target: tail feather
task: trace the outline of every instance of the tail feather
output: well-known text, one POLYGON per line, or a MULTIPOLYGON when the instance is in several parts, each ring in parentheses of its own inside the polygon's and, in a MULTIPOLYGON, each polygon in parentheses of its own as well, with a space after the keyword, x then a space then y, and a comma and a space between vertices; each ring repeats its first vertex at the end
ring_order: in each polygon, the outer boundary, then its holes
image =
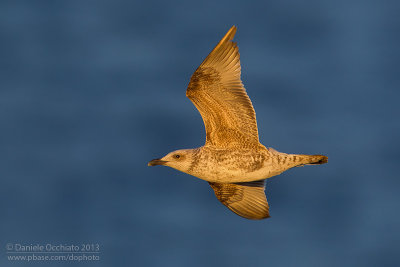
POLYGON ((328 162, 328 157, 323 155, 312 155, 310 156, 309 157, 309 163, 306 164, 310 164, 314 165, 318 164, 324 164, 328 162))
POLYGON ((268 150, 273 156, 277 158, 279 164, 283 166, 284 166, 285 170, 289 168, 302 166, 307 165, 317 165, 324 164, 328 162, 328 157, 323 155, 317 155, 295 154, 288 154, 276 151, 276 150, 272 148, 268 148, 268 150))

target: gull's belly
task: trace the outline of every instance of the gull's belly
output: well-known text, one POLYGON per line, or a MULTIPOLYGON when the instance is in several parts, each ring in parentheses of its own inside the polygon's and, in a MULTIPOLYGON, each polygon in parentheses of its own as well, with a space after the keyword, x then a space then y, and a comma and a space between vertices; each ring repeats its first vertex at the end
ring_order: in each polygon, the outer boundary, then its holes
POLYGON ((253 170, 249 169, 232 168, 231 166, 225 166, 221 164, 213 170, 206 172, 204 176, 198 178, 211 182, 231 183, 238 182, 247 182, 260 180, 265 179, 279 174, 282 172, 277 170, 272 166, 268 164, 263 165, 261 168, 253 170))
POLYGON ((213 153, 207 154, 202 157, 196 169, 191 172, 190 174, 204 180, 211 182, 229 183, 236 182, 246 182, 259 180, 268 178, 282 172, 275 169, 272 158, 267 153, 256 153, 249 151, 242 151, 231 153, 225 152, 213 153))

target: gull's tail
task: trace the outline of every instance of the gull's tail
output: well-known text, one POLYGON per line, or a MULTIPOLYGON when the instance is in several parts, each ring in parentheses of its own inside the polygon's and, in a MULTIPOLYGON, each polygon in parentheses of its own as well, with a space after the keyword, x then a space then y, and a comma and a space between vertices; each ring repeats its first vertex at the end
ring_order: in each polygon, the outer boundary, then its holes
POLYGON ((324 164, 328 162, 328 157, 323 155, 315 155, 293 154, 288 154, 276 151, 276 150, 272 148, 268 148, 268 151, 276 157, 277 161, 277 163, 281 166, 286 170, 290 168, 307 165, 315 165, 324 164))
POLYGON ((328 157, 323 155, 309 155, 308 158, 308 163, 305 164, 324 164, 328 162, 328 157))
POLYGON ((313 165, 324 164, 328 162, 328 157, 323 155, 306 155, 292 154, 288 154, 287 157, 287 161, 290 168, 295 167, 300 167, 306 165, 313 165))

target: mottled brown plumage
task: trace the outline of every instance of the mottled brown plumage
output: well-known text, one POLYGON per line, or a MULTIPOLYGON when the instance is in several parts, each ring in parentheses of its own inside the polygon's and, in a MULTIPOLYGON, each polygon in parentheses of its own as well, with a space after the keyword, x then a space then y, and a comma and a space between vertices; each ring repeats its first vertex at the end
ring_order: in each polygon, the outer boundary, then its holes
POLYGON ((210 146, 227 149, 232 148, 249 148, 259 146, 258 132, 255 112, 251 102, 240 79, 241 73, 240 58, 237 45, 232 40, 236 32, 236 28, 234 25, 227 33, 213 50, 202 63, 192 76, 186 92, 187 97, 192 101, 199 111, 204 121, 206 132, 206 146, 210 146))
POLYGON ((245 218, 250 219, 263 219, 269 217, 269 208, 266 197, 264 192, 265 188, 265 180, 261 180, 253 182, 231 183, 209 183, 214 191, 216 196, 220 202, 226 206, 231 210, 237 214, 245 218))
POLYGON ((256 117, 252 104, 241 81, 241 75, 240 58, 237 45, 232 41, 237 28, 233 26, 221 40, 193 74, 186 92, 187 97, 192 101, 199 111, 203 119, 206 132, 206 141, 204 146, 199 148, 173 151, 162 158, 150 161, 148 166, 161 165, 168 166, 202 179, 208 181, 221 203, 237 214, 248 219, 263 219, 269 217, 269 206, 264 192, 265 186, 265 179, 279 174, 291 168, 311 164, 322 164, 327 162, 327 157, 322 155, 305 155, 281 153, 271 148, 266 148, 259 141, 256 117))

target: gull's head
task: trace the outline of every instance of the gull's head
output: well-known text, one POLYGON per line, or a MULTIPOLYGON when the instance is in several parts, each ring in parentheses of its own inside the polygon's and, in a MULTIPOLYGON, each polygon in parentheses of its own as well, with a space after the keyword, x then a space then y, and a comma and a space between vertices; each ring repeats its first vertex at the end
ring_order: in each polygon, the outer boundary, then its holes
POLYGON ((151 160, 148 164, 148 166, 152 166, 161 165, 170 167, 176 169, 180 171, 185 172, 189 169, 192 164, 194 158, 195 150, 193 149, 183 149, 181 150, 177 150, 169 153, 163 157, 161 158, 151 160))

